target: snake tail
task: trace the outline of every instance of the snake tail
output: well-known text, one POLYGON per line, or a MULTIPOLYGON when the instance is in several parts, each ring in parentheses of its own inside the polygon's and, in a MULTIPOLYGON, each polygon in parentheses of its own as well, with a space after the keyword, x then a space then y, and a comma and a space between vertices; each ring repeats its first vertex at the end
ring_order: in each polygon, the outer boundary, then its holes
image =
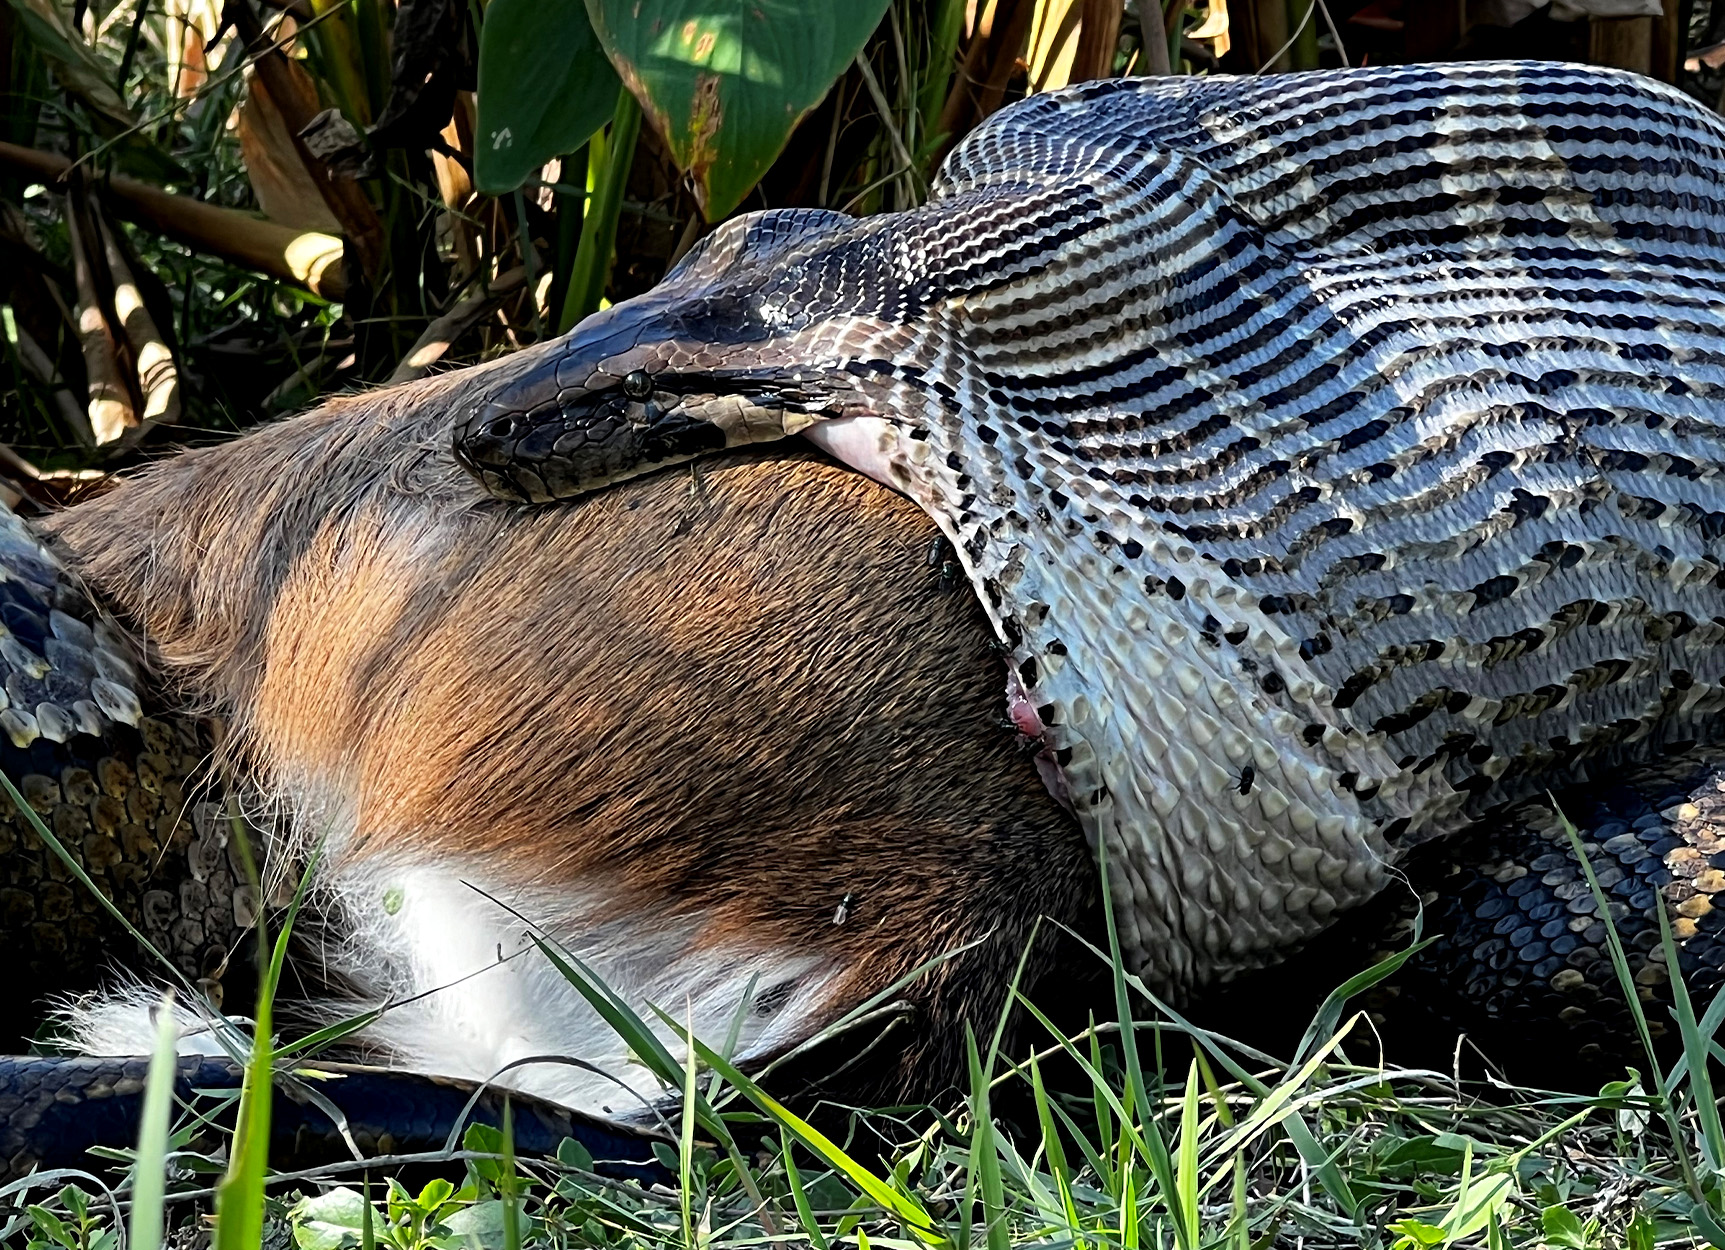
MULTIPOLYGON (((367 1155, 423 1155, 443 1151, 453 1126, 463 1121, 502 1126, 504 1092, 487 1088, 475 1099, 476 1083, 359 1065, 309 1064, 300 1081, 277 1080, 272 1111, 270 1157, 272 1168, 291 1171, 353 1158, 339 1127, 304 1090, 313 1081, 318 1094, 341 1112, 355 1144, 367 1155)), ((136 1144, 149 1059, 97 1057, 0 1057, 0 1182, 55 1168, 99 1169, 92 1147, 127 1148, 136 1144)), ((514 1146, 522 1156, 553 1155, 565 1138, 578 1142, 591 1154, 595 1171, 615 1179, 651 1182, 669 1176, 654 1155, 653 1144, 670 1140, 647 1131, 582 1114, 530 1096, 510 1092, 514 1146)), ((181 1103, 200 1103, 239 1091, 245 1068, 226 1057, 190 1056, 180 1058, 175 1091, 181 1103)), ((217 1129, 232 1128, 232 1105, 212 1120, 217 1129)), ((193 1140, 191 1150, 214 1145, 213 1133, 208 1141, 193 1140)))

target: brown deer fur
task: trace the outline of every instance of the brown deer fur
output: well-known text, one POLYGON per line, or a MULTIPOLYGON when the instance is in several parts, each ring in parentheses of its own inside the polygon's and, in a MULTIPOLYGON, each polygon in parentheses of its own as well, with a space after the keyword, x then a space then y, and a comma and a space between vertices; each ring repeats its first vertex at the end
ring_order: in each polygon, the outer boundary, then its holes
POLYGON ((827 992, 830 1019, 925 961, 981 937, 982 945, 924 977, 907 993, 922 1015, 887 1085, 911 1093, 950 1078, 962 1060, 962 1019, 991 1024, 1012 969, 1039 915, 1074 924, 1090 914, 1096 874, 1085 846, 1002 719, 1002 670, 968 586, 944 587, 927 557, 935 527, 911 504, 809 453, 732 460, 640 481, 568 506, 526 511, 484 498, 450 459, 447 436, 473 372, 344 400, 218 447, 177 455, 47 524, 69 561, 139 637, 171 688, 229 718, 242 756, 266 788, 349 829, 333 851, 337 872, 373 861, 479 858, 497 878, 604 895, 581 923, 624 917, 693 917, 697 944, 745 941, 819 954, 843 970, 827 992))

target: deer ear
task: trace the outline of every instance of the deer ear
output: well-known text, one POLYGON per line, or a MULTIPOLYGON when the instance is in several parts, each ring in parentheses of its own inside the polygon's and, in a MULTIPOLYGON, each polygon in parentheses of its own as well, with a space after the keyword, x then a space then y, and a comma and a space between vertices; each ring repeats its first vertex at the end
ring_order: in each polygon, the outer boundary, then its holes
POLYGON ((718 278, 743 260, 755 262, 783 253, 804 240, 833 231, 856 220, 846 214, 824 209, 792 208, 756 212, 725 221, 697 243, 665 276, 665 283, 700 283, 718 278))

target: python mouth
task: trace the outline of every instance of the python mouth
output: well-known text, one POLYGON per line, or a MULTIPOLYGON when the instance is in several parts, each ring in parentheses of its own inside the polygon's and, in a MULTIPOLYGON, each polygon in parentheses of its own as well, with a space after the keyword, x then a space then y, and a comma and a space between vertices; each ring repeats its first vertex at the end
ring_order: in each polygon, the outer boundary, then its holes
POLYGON ((479 481, 489 495, 505 501, 522 503, 541 502, 515 478, 508 454, 502 454, 493 434, 469 433, 471 423, 464 423, 456 430, 451 442, 451 453, 457 464, 472 477, 479 481))
POLYGON ((709 419, 673 408, 641 416, 624 411, 622 405, 606 402, 597 406, 533 413, 478 414, 456 430, 452 449, 455 459, 493 495, 509 501, 536 503, 562 501, 728 447, 727 430, 709 419))

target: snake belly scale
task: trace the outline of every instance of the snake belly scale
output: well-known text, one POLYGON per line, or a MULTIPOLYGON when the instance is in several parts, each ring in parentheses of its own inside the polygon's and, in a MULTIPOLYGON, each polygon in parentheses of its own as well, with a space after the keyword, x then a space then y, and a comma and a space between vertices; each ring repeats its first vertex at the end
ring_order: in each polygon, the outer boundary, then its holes
POLYGON ((1268 962, 1384 886, 1400 853, 1544 787, 1715 736, 1725 677, 1725 499, 1720 395, 1725 379, 1725 127, 1676 91, 1624 73, 1552 64, 1478 63, 1245 79, 1110 80, 1032 98, 998 115, 958 146, 922 209, 860 220, 808 209, 759 213, 724 225, 652 292, 602 313, 563 339, 503 361, 456 435, 456 454, 494 495, 533 502, 561 499, 713 449, 803 432, 922 503, 952 541, 1011 654, 1009 701, 1090 837, 1106 851, 1123 944, 1134 967, 1174 991, 1268 962))

